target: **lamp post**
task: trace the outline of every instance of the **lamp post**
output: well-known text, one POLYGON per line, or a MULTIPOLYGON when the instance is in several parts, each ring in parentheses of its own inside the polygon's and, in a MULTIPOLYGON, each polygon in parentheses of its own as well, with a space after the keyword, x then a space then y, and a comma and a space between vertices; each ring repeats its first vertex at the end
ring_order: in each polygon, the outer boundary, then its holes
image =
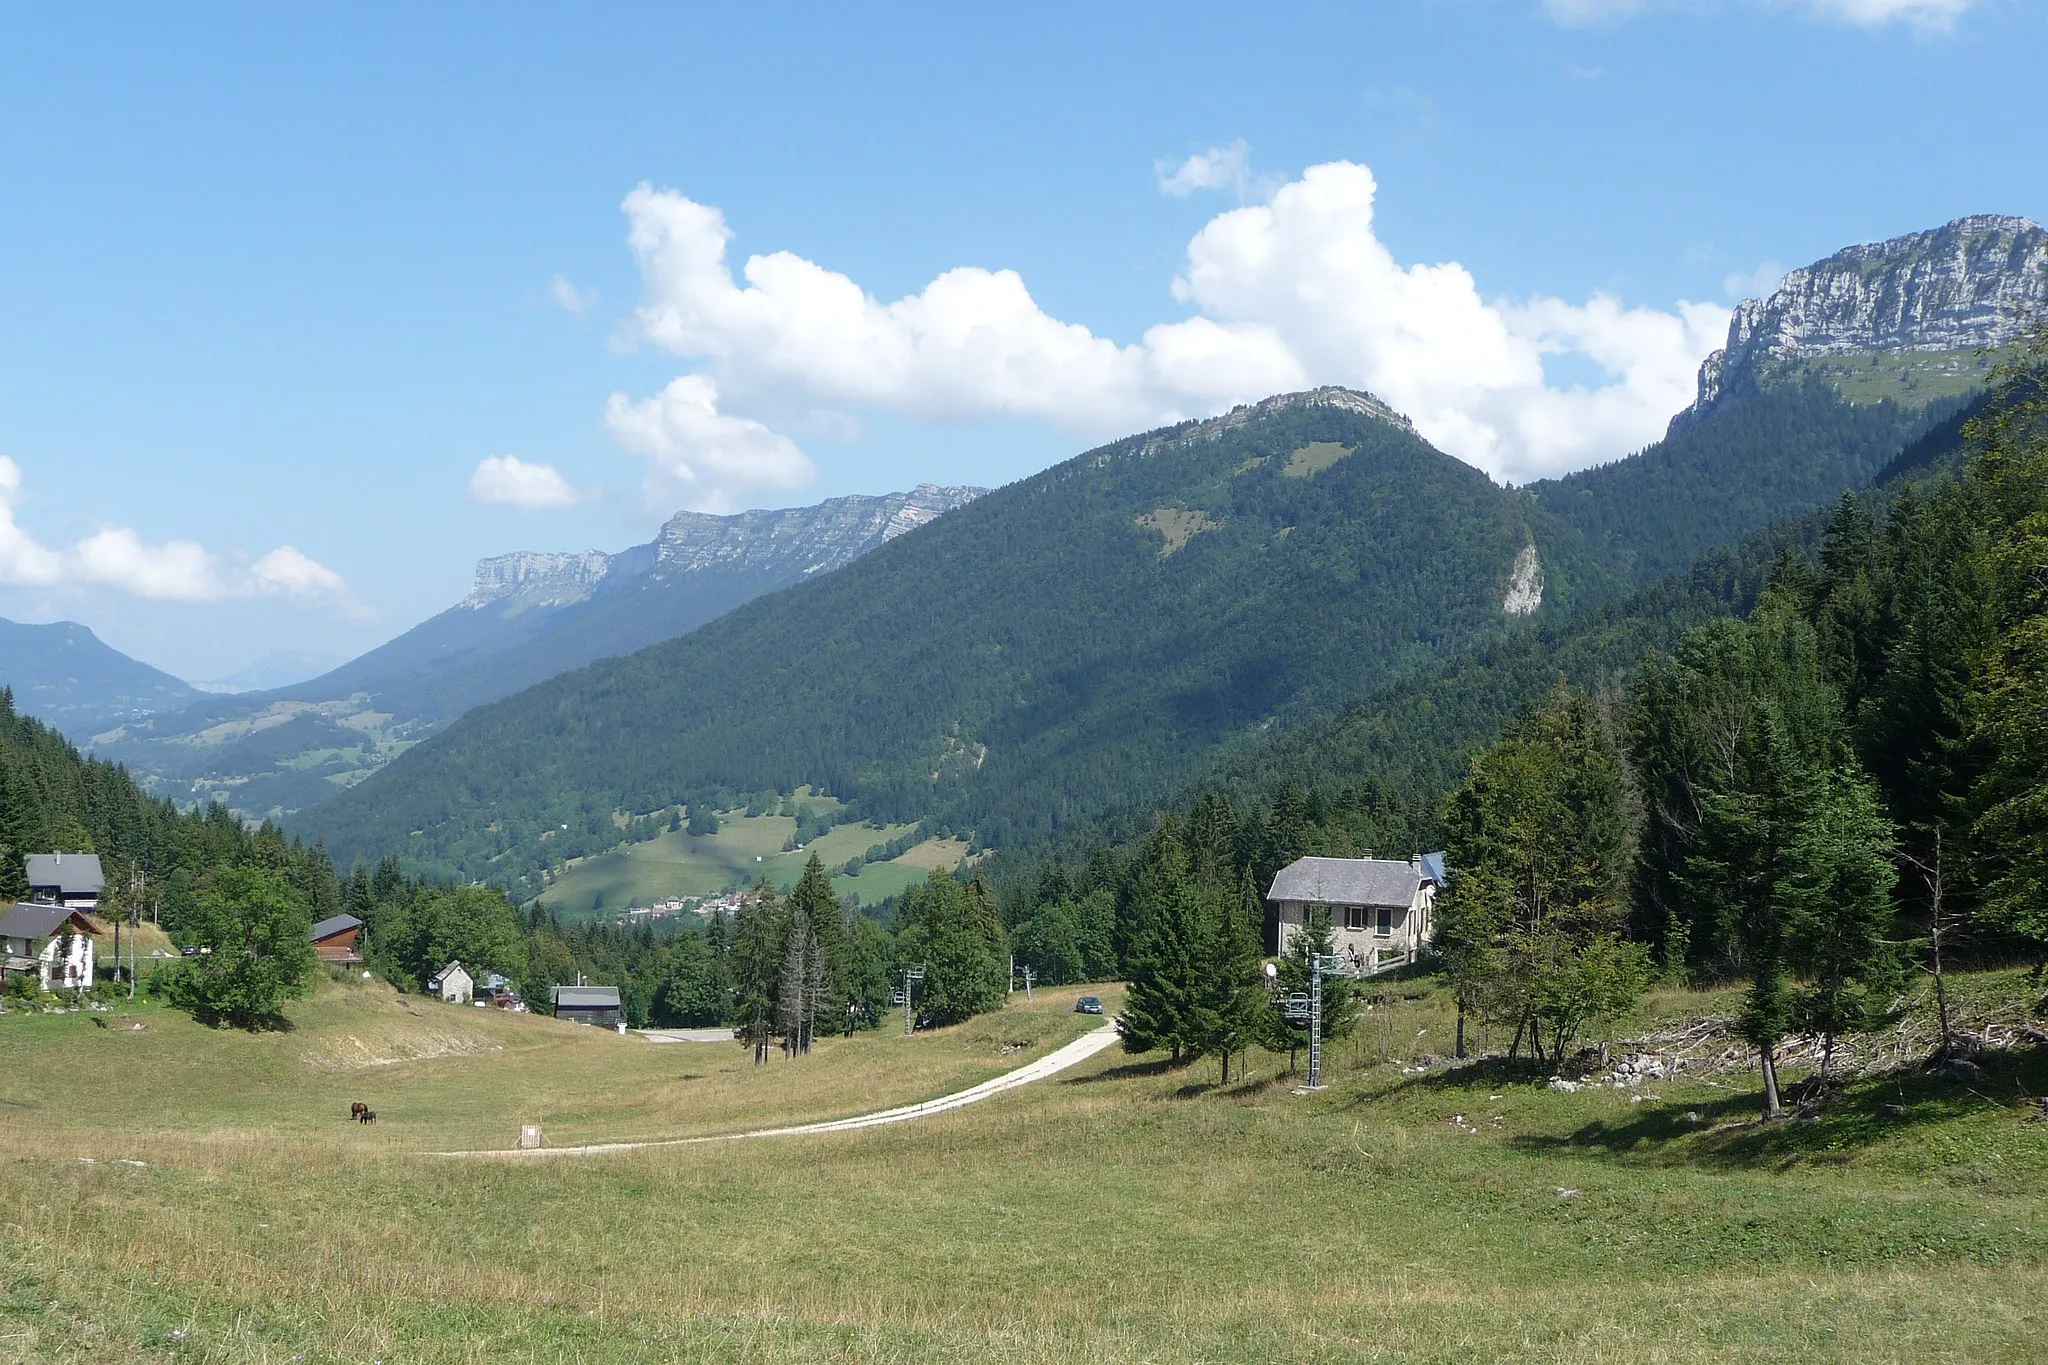
POLYGON ((921 982, 926 977, 926 967, 920 966, 916 968, 906 968, 903 974, 904 984, 902 994, 904 1010, 904 1031, 907 1036, 914 1032, 913 990, 914 983, 921 982))

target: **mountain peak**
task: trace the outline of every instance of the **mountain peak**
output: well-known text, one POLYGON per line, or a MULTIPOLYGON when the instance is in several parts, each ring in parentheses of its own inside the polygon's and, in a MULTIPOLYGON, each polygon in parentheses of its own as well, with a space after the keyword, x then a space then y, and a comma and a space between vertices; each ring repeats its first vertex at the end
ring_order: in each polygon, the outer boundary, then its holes
POLYGON ((1187 446, 1196 442, 1217 439, 1252 422, 1294 410, 1322 407, 1350 412, 1412 432, 1414 428, 1409 419, 1372 394, 1339 386, 1323 386, 1312 389, 1275 395, 1254 403, 1238 405, 1220 416, 1171 428, 1143 440, 1136 453, 1143 457, 1172 446, 1187 446))
POLYGON ((1975 215, 1959 218, 1937 228, 1850 247, 1788 274, 1769 298, 1744 300, 1731 319, 1726 345, 1701 365, 1697 402, 1673 421, 1676 426, 1703 412, 1724 394, 1754 385, 1782 366, 1828 358, 1902 352, 1963 352, 2006 345, 2024 332, 2029 314, 2048 305, 2048 231, 2024 216, 1975 215))

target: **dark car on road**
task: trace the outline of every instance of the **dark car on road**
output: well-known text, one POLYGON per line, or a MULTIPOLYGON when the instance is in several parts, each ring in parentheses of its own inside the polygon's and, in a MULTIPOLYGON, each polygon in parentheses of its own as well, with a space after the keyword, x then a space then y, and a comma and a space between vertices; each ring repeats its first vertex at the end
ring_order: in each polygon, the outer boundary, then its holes
POLYGON ((1094 1015, 1100 1015, 1104 1013, 1104 1008, 1100 998, 1093 996, 1085 996, 1078 999, 1075 1006, 1075 1012, 1094 1015))

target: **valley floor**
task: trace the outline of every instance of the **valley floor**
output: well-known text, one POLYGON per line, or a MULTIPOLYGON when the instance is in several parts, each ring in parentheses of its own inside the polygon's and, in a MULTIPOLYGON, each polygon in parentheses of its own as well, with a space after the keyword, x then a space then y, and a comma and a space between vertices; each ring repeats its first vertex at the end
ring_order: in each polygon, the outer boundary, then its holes
MULTIPOLYGON (((521 1122, 541 1123, 550 1144, 720 1132, 844 1116, 958 1090, 1052 1051, 1100 1022, 1068 1012, 1079 989, 1054 991, 952 1030, 823 1041, 813 1057, 752 1067, 738 1046, 651 1044, 544 1020, 438 1005, 358 984, 324 986, 283 1033, 220 1034, 153 1007, 118 1013, 100 1030, 82 1014, 0 1018, 0 1359, 48 1361, 652 1361, 2039 1360, 2048 1277, 2048 1128, 2017 1100, 2048 1091, 2048 1064, 2034 1053, 2001 1054, 1968 1086, 1902 1076, 1858 1084, 1816 1123, 1754 1127, 1753 1078, 1740 1072, 1565 1093, 1494 1067, 1403 1067, 1449 1037, 1442 995, 1417 985, 1334 1049, 1334 1086, 1297 1095, 1283 1059, 1254 1056, 1248 1078, 1223 1087, 1213 1061, 1178 1070, 1111 1049, 1057 1077, 915 1123, 822 1136, 657 1149, 564 1162, 461 1162, 427 1156, 433 1148, 510 1146, 521 1122), (368 1128, 344 1119, 356 1097, 380 1111, 368 1128)), ((1654 1004, 1675 1021, 1712 1002, 1676 994, 1654 1004)))

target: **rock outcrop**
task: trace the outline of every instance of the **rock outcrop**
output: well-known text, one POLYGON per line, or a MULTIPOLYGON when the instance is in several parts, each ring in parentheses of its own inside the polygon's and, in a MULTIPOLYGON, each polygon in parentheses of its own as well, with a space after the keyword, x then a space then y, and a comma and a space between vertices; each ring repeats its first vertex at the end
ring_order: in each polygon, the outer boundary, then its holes
POLYGON ((810 507, 748 511, 725 516, 681 511, 664 524, 655 541, 610 555, 594 550, 579 554, 521 551, 480 560, 472 589, 462 605, 474 609, 496 606, 503 612, 571 605, 646 574, 677 575, 705 569, 738 567, 805 577, 835 569, 882 544, 978 497, 984 489, 923 484, 908 492, 835 498, 810 507))
POLYGON ((1697 400, 1676 422, 1698 415, 1724 395, 1766 381, 1773 364, 1878 352, 1964 351, 2004 345, 2020 335, 2029 317, 2048 307, 2048 231, 2027 218, 1983 215, 1959 218, 1939 228, 1846 249, 1786 276, 1768 300, 1747 300, 1735 310, 1725 346, 1701 365, 1697 400))

